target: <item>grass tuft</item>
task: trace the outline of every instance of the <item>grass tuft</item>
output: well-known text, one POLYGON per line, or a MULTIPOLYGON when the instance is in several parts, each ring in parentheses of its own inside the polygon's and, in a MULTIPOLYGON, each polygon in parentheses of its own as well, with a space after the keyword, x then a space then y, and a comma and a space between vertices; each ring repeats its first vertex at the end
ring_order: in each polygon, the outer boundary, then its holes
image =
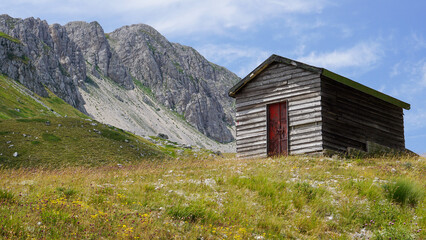
POLYGON ((14 196, 15 195, 11 192, 6 190, 0 189, 0 202, 7 202, 11 203, 15 201, 14 196))
POLYGON ((169 208, 167 212, 173 218, 191 222, 200 222, 213 221, 216 219, 216 215, 214 212, 210 211, 209 210, 205 203, 198 201, 185 206, 186 205, 176 205, 169 208))
MULTIPOLYGON (((359 163, 356 159, 339 160, 320 157, 302 156, 268 159, 253 159, 182 157, 178 160, 148 161, 136 161, 132 155, 125 155, 134 148, 127 148, 126 142, 112 140, 101 136, 97 133, 86 131, 93 128, 92 121, 69 119, 58 129, 56 119, 49 119, 52 124, 46 127, 44 123, 33 123, 44 132, 48 130, 62 139, 60 143, 47 143, 43 140, 37 147, 39 155, 47 144, 52 152, 63 144, 70 144, 71 132, 88 134, 78 139, 86 147, 90 141, 102 140, 95 152, 105 158, 119 153, 107 152, 114 146, 105 147, 107 143, 116 143, 120 154, 135 162, 131 164, 118 164, 110 160, 106 164, 96 161, 97 166, 63 166, 59 168, 48 168, 30 167, 11 169, 0 168, 0 190, 4 188, 0 202, 0 239, 205 239, 426 239, 425 231, 426 223, 425 198, 417 197, 416 204, 410 205, 411 197, 406 197, 405 204, 397 204, 384 193, 382 185, 387 185, 391 189, 412 189, 404 192, 418 192, 424 188, 425 158, 372 158, 359 163), (65 134, 59 132, 62 128, 67 129, 71 126, 78 126, 65 134), (395 180, 393 168, 400 173, 402 180, 395 180), (411 163, 408 170, 402 163, 411 163), (20 204, 9 204, 10 199, 20 204)), ((9 134, 0 137, 13 142, 17 148, 21 148, 17 136, 32 145, 20 134, 9 134)), ((1 125, 8 132, 8 124, 25 124, 13 120, 1 125)), ((132 144, 137 144, 138 139, 132 138, 132 144)), ((102 131, 103 127, 99 124, 95 127, 102 131)), ((38 157, 33 151, 31 157, 38 157)), ((5 152, 1 158, 11 153, 5 152)))
POLYGON ((297 193, 304 196, 308 201, 314 200, 317 195, 317 189, 313 188, 310 184, 306 182, 301 182, 303 183, 296 183, 294 187, 297 193))
POLYGON ((402 205, 409 205, 414 206, 421 202, 423 198, 424 194, 423 189, 419 185, 412 181, 408 179, 404 178, 400 178, 393 182, 384 185, 383 187, 386 193, 386 197, 390 200, 402 205))
POLYGON ((117 141, 123 141, 123 142, 128 138, 125 134, 117 132, 117 131, 112 130, 108 129, 104 129, 101 133, 101 137, 102 136, 109 139, 117 141))
POLYGON ((27 122, 25 123, 34 122, 45 122, 49 121, 47 119, 37 118, 25 118, 21 119, 16 119, 17 122, 27 122))
POLYGON ((59 137, 54 135, 54 134, 47 133, 43 133, 42 136, 42 137, 45 141, 52 142, 57 142, 61 141, 61 137, 60 139, 59 137))
POLYGON ((71 197, 76 194, 77 194, 77 191, 73 189, 69 188, 58 187, 57 189, 56 187, 56 190, 63 194, 67 199, 71 197))

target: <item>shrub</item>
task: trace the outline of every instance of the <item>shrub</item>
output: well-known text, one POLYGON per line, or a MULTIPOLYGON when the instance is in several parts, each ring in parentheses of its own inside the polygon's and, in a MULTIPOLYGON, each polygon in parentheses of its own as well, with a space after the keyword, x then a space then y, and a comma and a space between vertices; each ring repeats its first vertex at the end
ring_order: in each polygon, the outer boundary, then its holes
POLYGON ((422 188, 415 183, 407 179, 399 179, 394 182, 386 184, 382 187, 384 188, 386 197, 390 200, 403 205, 408 204, 412 206, 416 205, 416 204, 422 200, 423 196, 423 192, 422 188))

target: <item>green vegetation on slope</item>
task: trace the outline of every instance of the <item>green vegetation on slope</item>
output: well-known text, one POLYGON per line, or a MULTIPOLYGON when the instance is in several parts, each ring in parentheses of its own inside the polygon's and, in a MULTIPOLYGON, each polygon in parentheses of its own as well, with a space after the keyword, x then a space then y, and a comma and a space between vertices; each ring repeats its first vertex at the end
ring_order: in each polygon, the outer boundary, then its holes
POLYGON ((8 78, 0 74, 0 119, 24 118, 56 116, 53 111, 62 116, 75 117, 88 118, 84 114, 79 111, 68 104, 48 90, 49 96, 50 97, 44 98, 34 94, 34 98, 26 93, 27 89, 15 81, 8 78), (41 103, 45 104, 47 108, 42 105, 41 103), (37 102, 35 99, 36 99, 42 103, 37 102))
POLYGON ((425 158, 338 159, 300 156, 286 158, 242 160, 229 158, 204 160, 198 159, 187 159, 156 162, 144 161, 119 167, 112 165, 91 168, 71 167, 58 170, 22 169, 0 170, 0 238, 75 239, 271 239, 425 239, 426 214, 424 193, 425 189, 424 173, 426 169, 425 158), (403 201, 395 186, 402 186, 411 193, 403 201))
POLYGON ((84 118, 88 118, 87 116, 76 109, 57 96, 48 89, 47 90, 50 96, 47 98, 40 98, 42 102, 52 110, 54 111, 62 116, 75 117, 84 118))
POLYGON ((68 118, 56 117, 47 117, 43 118, 16 119, 2 120, 0 123, 0 166, 8 168, 25 167, 43 167, 54 168, 58 167, 83 165, 88 166, 96 166, 113 163, 125 163, 157 158, 162 158, 166 157, 165 151, 144 139, 115 128, 104 125, 94 121, 67 117, 68 118))
POLYGON ((124 131, 89 119, 50 92, 48 99, 35 96, 36 100, 28 95, 24 87, 4 76, 0 77, 0 239, 149 239, 153 238, 168 239, 363 239, 426 239, 425 176, 426 169, 425 158, 413 157, 395 157, 363 159, 340 159, 302 156, 285 158, 244 160, 229 158, 213 159, 208 151, 196 151, 181 148, 175 143, 154 137, 150 140, 162 144, 157 146, 146 140, 124 131))
POLYGON ((36 95, 32 96, 27 89, 15 81, 0 75, 0 168, 17 168, 22 167, 29 168, 33 167, 54 168, 70 166, 96 166, 114 163, 127 163, 150 159, 164 159, 175 155, 175 151, 163 147, 159 147, 142 138, 118 129, 91 120, 85 115, 68 104, 48 90, 49 96, 45 98, 36 95))
POLYGON ((9 35, 5 33, 0 31, 0 37, 3 38, 4 38, 16 43, 21 44, 21 41, 18 39, 14 38, 9 35))

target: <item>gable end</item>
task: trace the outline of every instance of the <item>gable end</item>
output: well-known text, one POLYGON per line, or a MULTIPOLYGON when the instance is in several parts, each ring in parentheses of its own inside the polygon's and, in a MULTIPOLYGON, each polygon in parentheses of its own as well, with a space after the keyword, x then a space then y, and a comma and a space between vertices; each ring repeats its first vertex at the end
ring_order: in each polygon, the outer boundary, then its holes
POLYGON ((235 98, 238 92, 258 75, 262 72, 269 66, 273 63, 283 63, 297 67, 314 73, 318 73, 322 76, 343 84, 355 89, 392 104, 399 107, 409 110, 410 108, 410 104, 397 99, 373 89, 354 81, 342 76, 323 68, 319 68, 276 55, 272 55, 249 74, 230 89, 228 93, 229 96, 235 98))

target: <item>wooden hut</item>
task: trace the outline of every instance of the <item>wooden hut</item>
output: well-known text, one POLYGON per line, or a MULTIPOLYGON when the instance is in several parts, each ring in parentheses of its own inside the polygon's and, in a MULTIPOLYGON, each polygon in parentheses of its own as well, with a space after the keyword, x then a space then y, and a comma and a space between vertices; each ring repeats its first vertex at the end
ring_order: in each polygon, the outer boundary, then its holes
POLYGON ((366 151, 369 142, 392 148, 405 149, 403 117, 403 109, 410 109, 410 105, 406 103, 325 69, 312 66, 279 56, 272 55, 248 75, 229 90, 229 96, 236 98, 236 140, 237 156, 242 157, 262 157, 278 155, 314 153, 321 153, 327 149, 337 151, 346 151, 349 147, 366 151))

